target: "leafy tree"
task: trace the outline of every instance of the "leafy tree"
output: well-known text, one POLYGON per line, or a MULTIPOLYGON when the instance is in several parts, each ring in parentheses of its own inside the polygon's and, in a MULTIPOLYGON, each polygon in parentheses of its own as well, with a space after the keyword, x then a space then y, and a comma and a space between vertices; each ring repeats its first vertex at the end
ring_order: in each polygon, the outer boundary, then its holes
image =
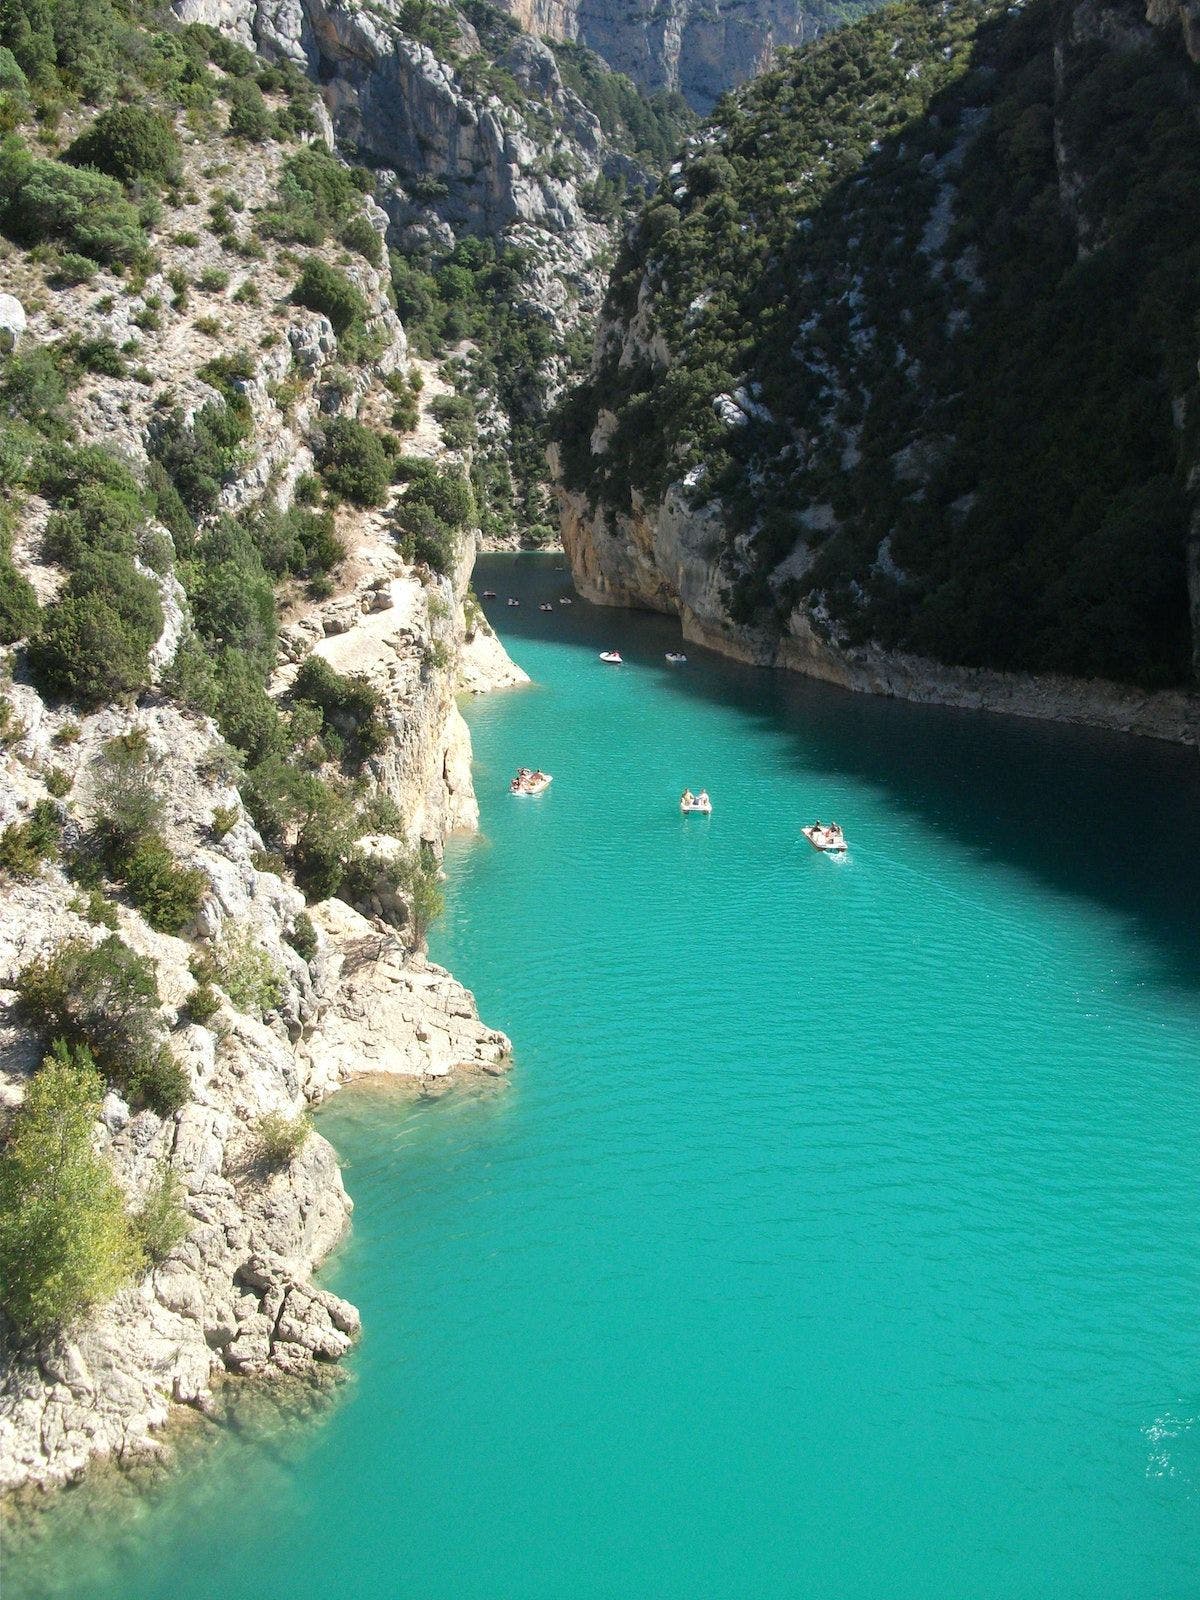
POLYGON ((42 1340, 111 1297, 136 1271, 141 1257, 124 1208, 124 1198, 106 1161, 92 1149, 92 1129, 100 1108, 103 1086, 87 1047, 70 1048, 60 1041, 30 1082, 0 1157, 0 1300, 20 1337, 42 1340))

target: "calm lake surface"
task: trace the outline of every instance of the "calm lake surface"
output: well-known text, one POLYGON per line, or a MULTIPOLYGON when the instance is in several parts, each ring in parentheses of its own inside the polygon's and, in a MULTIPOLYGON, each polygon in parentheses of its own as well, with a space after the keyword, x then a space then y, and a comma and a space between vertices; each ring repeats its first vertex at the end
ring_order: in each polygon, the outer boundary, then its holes
POLYGON ((873 700, 729 664, 694 650, 681 670, 663 663, 679 632, 665 619, 537 603, 570 592, 552 558, 485 558, 475 583, 501 592, 488 611, 535 684, 470 706, 483 833, 449 849, 448 907, 432 951, 475 990, 484 1016, 513 1035, 517 1065, 506 1090, 424 1104, 354 1091, 321 1113, 357 1205, 353 1230, 323 1279, 361 1306, 367 1333, 336 1396, 318 1419, 288 1426, 249 1419, 160 1490, 102 1515, 96 1488, 63 1497, 43 1540, 10 1560, 5 1600, 234 1600, 410 1597, 414 1600, 874 1600, 1194 1600, 1200 1588, 1200 770, 1195 756, 1152 743, 873 700), (818 856, 798 830, 816 816, 841 822, 851 845, 844 862, 818 856), (511 799, 506 782, 518 764, 542 765, 556 780, 541 799, 511 799), (684 783, 711 790, 712 819, 679 816, 684 783), (596 662, 607 645, 626 655, 619 670, 596 662))

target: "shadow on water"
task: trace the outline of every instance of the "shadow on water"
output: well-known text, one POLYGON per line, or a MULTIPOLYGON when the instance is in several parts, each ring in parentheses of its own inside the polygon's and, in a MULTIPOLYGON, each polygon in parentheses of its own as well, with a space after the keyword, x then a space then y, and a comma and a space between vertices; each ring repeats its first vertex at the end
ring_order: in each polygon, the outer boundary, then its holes
POLYGON ((482 556, 475 571, 476 592, 493 587, 499 598, 483 603, 491 621, 518 652, 522 638, 594 649, 617 648, 633 663, 658 666, 664 693, 721 702, 775 732, 793 731, 797 770, 817 767, 874 788, 957 846, 1025 873, 1061 894, 1085 897, 1126 919, 1156 957, 1145 978, 1175 990, 1200 988, 1200 759, 1196 752, 1162 742, 1064 725, 857 694, 787 672, 747 667, 681 641, 677 619, 619 608, 594 607, 574 596, 562 556, 482 556), (689 665, 680 671, 663 663, 664 651, 685 649, 689 665), (556 602, 553 615, 537 610, 543 601, 556 602), (510 593, 523 601, 518 609, 505 605, 510 593), (573 595, 570 608, 556 604, 561 595, 573 595))

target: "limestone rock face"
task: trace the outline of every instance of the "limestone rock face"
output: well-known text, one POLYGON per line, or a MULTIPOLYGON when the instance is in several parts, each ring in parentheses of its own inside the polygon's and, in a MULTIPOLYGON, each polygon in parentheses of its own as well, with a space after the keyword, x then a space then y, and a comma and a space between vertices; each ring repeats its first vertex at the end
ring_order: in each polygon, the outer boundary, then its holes
POLYGON ((13 295, 0 293, 0 355, 11 353, 18 345, 26 329, 26 314, 20 301, 13 295))
POLYGON ((530 33, 583 43, 601 55, 613 69, 624 73, 650 92, 665 89, 680 91, 697 110, 708 111, 721 93, 766 69, 778 47, 799 45, 815 35, 819 22, 801 5, 788 5, 779 0, 719 0, 716 5, 693 0, 657 0, 651 5, 636 6, 629 0, 503 0, 503 7, 530 33))

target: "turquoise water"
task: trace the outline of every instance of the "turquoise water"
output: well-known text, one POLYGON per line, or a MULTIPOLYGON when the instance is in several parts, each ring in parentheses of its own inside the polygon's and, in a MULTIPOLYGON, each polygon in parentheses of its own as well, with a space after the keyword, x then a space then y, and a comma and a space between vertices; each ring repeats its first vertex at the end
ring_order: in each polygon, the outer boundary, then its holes
POLYGON ((1200 1112, 1200 778, 1195 758, 1157 745, 866 699, 693 655, 682 671, 661 662, 679 636, 666 620, 533 604, 566 591, 553 562, 489 560, 476 577, 502 594, 489 609, 536 686, 470 706, 484 833, 451 849, 447 912, 433 944, 516 1043, 516 1070, 505 1091, 423 1105, 376 1095, 344 1094, 321 1116, 357 1203, 353 1233, 325 1277, 362 1307, 367 1333, 324 1418, 290 1429, 250 1423, 130 1514, 89 1522, 87 1494, 66 1498, 47 1541, 9 1572, 6 1596, 122 1600, 353 1596, 449 1600, 731 1597, 1182 1600, 1200 1594, 1200 1226, 1195 1165, 1200 1112), (852 847, 843 863, 816 855, 797 830, 816 814, 842 822, 852 847), (544 765, 556 782, 539 800, 510 799, 506 779, 519 763, 544 765), (679 817, 683 784, 710 788, 712 819, 679 817), (610 643, 628 658, 618 671, 594 659, 610 643))

